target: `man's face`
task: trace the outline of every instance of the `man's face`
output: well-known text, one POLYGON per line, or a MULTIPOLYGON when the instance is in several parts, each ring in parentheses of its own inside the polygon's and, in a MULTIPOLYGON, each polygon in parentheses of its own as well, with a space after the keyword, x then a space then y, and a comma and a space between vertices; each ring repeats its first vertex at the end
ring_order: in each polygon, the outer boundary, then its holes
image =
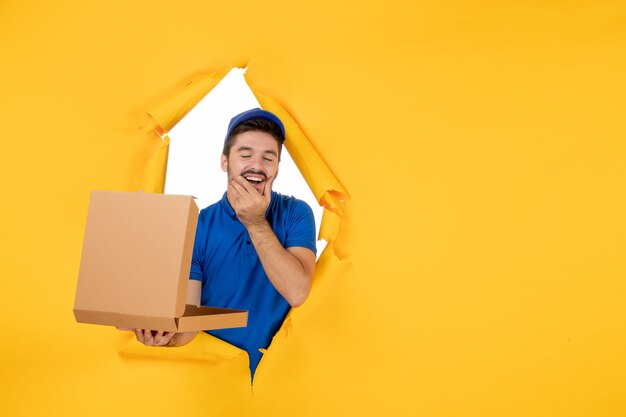
POLYGON ((247 131, 237 135, 228 157, 224 155, 221 156, 221 164, 222 170, 228 174, 228 182, 240 175, 242 176, 262 194, 263 194, 268 179, 277 177, 279 158, 279 150, 277 141, 268 133, 257 131, 247 131))

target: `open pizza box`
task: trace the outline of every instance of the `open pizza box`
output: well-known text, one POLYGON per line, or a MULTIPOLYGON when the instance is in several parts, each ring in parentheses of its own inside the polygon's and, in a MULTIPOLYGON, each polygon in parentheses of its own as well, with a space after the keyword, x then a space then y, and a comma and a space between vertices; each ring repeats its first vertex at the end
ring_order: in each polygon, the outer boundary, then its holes
POLYGON ((198 207, 191 196, 120 192, 93 191, 91 195, 74 307, 74 314, 77 322, 110 325, 127 328, 135 328, 179 332, 240 327, 245 327, 247 323, 247 311, 213 307, 186 305, 185 301, 198 215, 198 207))

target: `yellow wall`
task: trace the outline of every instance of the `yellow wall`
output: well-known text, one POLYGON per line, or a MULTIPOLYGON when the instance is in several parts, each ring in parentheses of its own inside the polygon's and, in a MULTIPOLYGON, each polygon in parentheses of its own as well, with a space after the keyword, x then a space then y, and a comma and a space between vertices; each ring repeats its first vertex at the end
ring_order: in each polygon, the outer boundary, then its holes
POLYGON ((0 416, 224 415, 278 416, 413 415, 436 416, 626 416, 626 143, 624 131, 626 48, 626 9, 622 1, 550 2, 428 1, 360 2, 317 1, 308 6, 295 1, 179 2, 125 1, 92 2, 3 0, 0 4, 0 116, 2 120, 0 234, 0 329, 0 416), (252 392, 245 376, 246 360, 232 351, 214 352, 207 336, 180 353, 152 353, 112 328, 75 324, 72 309, 89 193, 91 189, 138 190, 148 156, 160 145, 144 112, 200 74, 248 64, 249 82, 287 109, 350 195, 336 243, 337 253, 350 258, 333 269, 322 264, 310 300, 293 314, 260 366, 252 392))

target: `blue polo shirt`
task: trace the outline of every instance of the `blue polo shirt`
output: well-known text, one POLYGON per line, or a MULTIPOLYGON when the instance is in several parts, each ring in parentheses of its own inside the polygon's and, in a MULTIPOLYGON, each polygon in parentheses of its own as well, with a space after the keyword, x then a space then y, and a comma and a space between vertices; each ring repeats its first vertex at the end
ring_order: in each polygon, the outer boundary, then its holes
MULTIPOLYGON (((201 305, 248 310, 248 325, 244 328, 213 330, 207 332, 248 352, 252 377, 262 356, 258 349, 268 347, 274 335, 281 325, 290 308, 289 304, 276 290, 266 275, 246 229, 237 217, 225 194, 220 201, 202 210, 199 215, 192 260, 190 278, 202 282, 201 305)), ((316 252, 315 239, 315 222, 311 208, 303 201, 273 192, 266 214, 267 219, 282 246, 286 248, 297 246, 304 247, 316 252)))

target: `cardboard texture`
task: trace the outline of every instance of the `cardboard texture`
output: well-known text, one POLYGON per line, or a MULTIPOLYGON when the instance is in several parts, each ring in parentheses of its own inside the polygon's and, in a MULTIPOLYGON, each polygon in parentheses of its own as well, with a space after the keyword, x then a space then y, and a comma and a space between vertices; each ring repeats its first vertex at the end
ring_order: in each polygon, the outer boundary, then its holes
POLYGON ((185 300, 198 214, 198 208, 191 196, 164 195, 144 193, 93 191, 90 201, 74 309, 77 322, 169 331, 193 331, 246 326, 247 311, 211 307, 185 305, 185 300))

